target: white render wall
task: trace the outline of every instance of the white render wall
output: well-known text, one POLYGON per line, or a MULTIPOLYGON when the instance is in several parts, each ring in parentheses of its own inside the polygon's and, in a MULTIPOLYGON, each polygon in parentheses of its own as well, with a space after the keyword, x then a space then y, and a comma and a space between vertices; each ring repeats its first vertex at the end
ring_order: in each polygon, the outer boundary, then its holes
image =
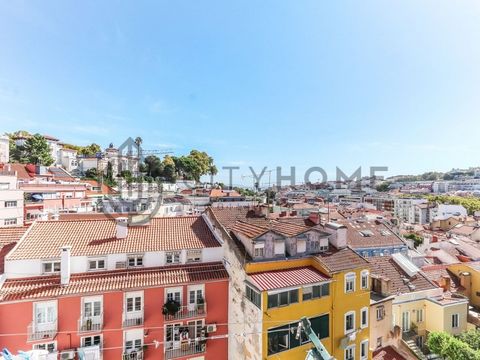
MULTIPOLYGON (((9 260, 7 256, 5 263, 5 274, 8 279, 44 275, 42 271, 42 263, 47 260, 51 260, 60 261, 60 248, 57 256, 53 255, 51 258, 45 259, 21 260, 9 260)), ((127 262, 127 256, 134 253, 124 253, 120 254, 109 254, 93 256, 71 256, 71 274, 88 272, 88 261, 94 259, 106 259, 107 268, 104 270, 98 270, 96 271, 115 270, 117 262, 127 262)), ((159 252, 147 252, 143 253, 143 267, 153 267, 166 266, 165 259, 165 251, 159 252)), ((220 246, 215 248, 206 248, 202 250, 202 262, 214 262, 223 260, 223 251, 220 246)), ((182 265, 186 263, 187 250, 177 250, 181 252, 180 261, 182 265)))

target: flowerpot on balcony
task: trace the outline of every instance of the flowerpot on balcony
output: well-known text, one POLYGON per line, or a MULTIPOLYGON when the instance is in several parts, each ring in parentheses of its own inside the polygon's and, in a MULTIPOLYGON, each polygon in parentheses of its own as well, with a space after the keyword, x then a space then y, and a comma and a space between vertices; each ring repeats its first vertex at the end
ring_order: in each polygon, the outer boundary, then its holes
POLYGON ((203 314, 205 311, 205 303, 203 298, 199 298, 197 301, 197 311, 199 314, 203 314))
POLYGON ((174 300, 168 300, 164 305, 162 311, 163 314, 165 315, 169 315, 174 316, 179 311, 181 307, 180 303, 174 300))

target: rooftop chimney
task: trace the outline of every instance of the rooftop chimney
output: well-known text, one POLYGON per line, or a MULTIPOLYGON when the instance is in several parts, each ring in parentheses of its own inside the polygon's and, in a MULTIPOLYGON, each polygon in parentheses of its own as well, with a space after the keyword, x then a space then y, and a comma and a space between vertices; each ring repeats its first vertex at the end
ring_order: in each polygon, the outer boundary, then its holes
POLYGON ((124 217, 120 217, 116 219, 116 238, 119 239, 124 239, 127 237, 128 233, 128 218, 124 217))
POLYGON ((68 286, 70 279, 71 269, 70 258, 71 246, 63 246, 61 249, 61 285, 64 286, 68 286))
POLYGON ((320 215, 318 211, 311 211, 309 215, 309 220, 312 222, 317 225, 320 224, 320 215))

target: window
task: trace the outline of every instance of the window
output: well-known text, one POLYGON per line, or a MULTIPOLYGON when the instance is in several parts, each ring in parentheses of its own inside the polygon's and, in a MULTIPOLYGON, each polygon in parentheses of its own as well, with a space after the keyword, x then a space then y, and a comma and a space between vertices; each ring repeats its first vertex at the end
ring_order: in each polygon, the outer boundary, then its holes
POLYGON ((0 190, 9 190, 10 188, 10 184, 8 183, 0 183, 0 190))
POLYGON ((247 299, 260 309, 261 309, 261 294, 262 293, 258 292, 248 285, 246 285, 246 295, 247 299))
POLYGON ((126 301, 126 312, 138 312, 142 310, 142 297, 140 296, 127 296, 126 301))
POLYGON ((361 342, 360 347, 360 358, 361 360, 365 360, 368 359, 368 340, 365 340, 361 342))
POLYGON ((416 314, 417 318, 417 323, 423 322, 423 309, 418 309, 416 314))
POLYGON ((324 284, 306 287, 303 288, 303 294, 302 298, 304 302, 305 301, 319 298, 330 295, 329 294, 329 288, 330 284, 328 283, 324 284))
POLYGON ((167 288, 166 291, 166 295, 167 301, 175 301, 179 303, 182 303, 181 298, 182 300, 182 294, 183 290, 180 286, 179 288, 167 288))
POLYGON ((166 252, 166 264, 176 264, 180 263, 180 252, 166 252))
POLYGON ((361 322, 360 326, 361 328, 365 328, 368 327, 368 307, 367 309, 366 307, 361 309, 361 322))
POLYGON ((382 306, 378 306, 376 309, 376 317, 377 321, 383 320, 385 316, 385 309, 383 305, 382 306))
POLYGON ((377 339, 377 343, 376 348, 381 348, 382 346, 382 341, 383 343, 382 339, 383 341, 382 337, 378 337, 377 339))
POLYGON ((355 273, 349 273, 345 275, 345 291, 346 293, 355 291, 355 281, 356 277, 355 273))
POLYGON ((50 324, 56 322, 56 314, 57 316, 56 302, 53 301, 49 302, 40 302, 34 304, 35 322, 36 325, 50 324))
POLYGON ((94 260, 89 260, 88 265, 88 270, 98 270, 105 269, 105 260, 103 259, 92 259, 94 260))
POLYGON ((50 353, 52 353, 56 351, 56 342, 50 342, 48 343, 34 344, 33 346, 33 350, 46 350, 50 353))
POLYGON ((101 345, 101 335, 95 335, 93 336, 82 337, 81 340, 81 345, 82 347, 86 347, 98 345, 101 345))
POLYGON ((201 262, 201 260, 202 250, 188 250, 187 253, 187 263, 196 262, 201 262))
POLYGON ((345 330, 345 334, 347 334, 355 330, 355 312, 352 311, 345 314, 345 330))
POLYGON ((137 339, 133 340, 129 340, 125 341, 125 348, 126 352, 137 350, 140 350, 142 347, 142 340, 140 339, 137 339))
POLYGON ((17 207, 17 201, 5 201, 5 206, 6 208, 13 207, 17 207))
POLYGON ((165 346, 166 349, 172 349, 173 347, 173 343, 181 341, 180 340, 180 329, 182 326, 182 324, 168 324, 166 327, 166 333, 165 337, 166 341, 165 346))
MULTIPOLYGON (((274 328, 268 330, 268 355, 272 355, 284 351, 289 350, 310 342, 303 332, 301 338, 297 339, 296 336, 296 332, 298 325, 298 321, 289 324, 274 328)), ((316 333, 319 339, 329 338, 329 314, 324 315, 309 319, 311 323, 312 330, 316 333)))
POLYGON ((4 220, 4 225, 16 225, 17 223, 17 219, 15 218, 8 218, 4 220))
POLYGON ((297 303, 298 301, 298 289, 287 291, 268 295, 268 308, 271 308, 285 306, 292 303, 297 303))
POLYGON ((459 326, 459 314, 452 314, 452 328, 458 328, 459 326))
POLYGON ((60 272, 61 265, 60 261, 50 261, 46 262, 43 262, 42 267, 43 273, 51 273, 60 272))
POLYGON ((347 360, 354 360, 355 358, 355 346, 353 345, 354 346, 350 346, 345 349, 345 355, 344 359, 347 360))
POLYGON ((102 312, 102 303, 101 298, 96 297, 98 298, 84 298, 83 301, 83 305, 82 314, 84 318, 88 318, 100 316, 102 312))
POLYGON ((264 257, 264 249, 263 247, 259 248, 256 247, 254 250, 254 257, 264 257))
POLYGON ((128 258, 128 267, 136 267, 143 266, 143 255, 129 255, 128 258))
POLYGON ((361 289, 365 290, 368 289, 368 282, 369 274, 368 270, 363 270, 361 273, 361 289))

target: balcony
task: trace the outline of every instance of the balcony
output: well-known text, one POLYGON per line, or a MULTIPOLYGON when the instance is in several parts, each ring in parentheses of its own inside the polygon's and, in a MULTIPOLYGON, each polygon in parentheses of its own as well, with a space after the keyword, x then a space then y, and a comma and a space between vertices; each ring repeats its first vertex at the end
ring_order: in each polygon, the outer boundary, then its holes
POLYGON ((99 314, 101 315, 88 317, 82 316, 78 321, 78 331, 79 333, 88 332, 98 332, 102 330, 103 326, 103 314, 99 314))
POLYGON ((132 350, 134 351, 124 352, 122 355, 122 360, 143 360, 144 356, 142 355, 144 355, 142 350, 132 350))
POLYGON ((123 315, 123 319, 122 323, 124 328, 131 327, 142 326, 144 323, 144 314, 142 313, 134 313, 125 315, 123 315))
POLYGON ((184 342, 181 342, 178 348, 174 348, 173 343, 166 343, 165 359, 173 359, 198 354, 202 354, 206 352, 206 340, 201 340, 197 341, 193 340, 188 340, 184 342))
POLYGON ((28 336, 28 341, 33 341, 46 340, 53 339, 57 333, 57 321, 55 320, 54 322, 42 324, 35 324, 34 322, 30 323, 27 330, 28 336))
POLYGON ((205 302, 201 304, 192 304, 185 306, 180 306, 177 312, 170 312, 165 310, 165 307, 163 312, 165 321, 170 321, 188 318, 201 317, 206 316, 207 310, 207 306, 205 302))
POLYGON ((102 345, 100 344, 98 345, 88 346, 79 348, 77 349, 79 357, 79 358, 87 360, 98 360, 102 359, 102 345))

